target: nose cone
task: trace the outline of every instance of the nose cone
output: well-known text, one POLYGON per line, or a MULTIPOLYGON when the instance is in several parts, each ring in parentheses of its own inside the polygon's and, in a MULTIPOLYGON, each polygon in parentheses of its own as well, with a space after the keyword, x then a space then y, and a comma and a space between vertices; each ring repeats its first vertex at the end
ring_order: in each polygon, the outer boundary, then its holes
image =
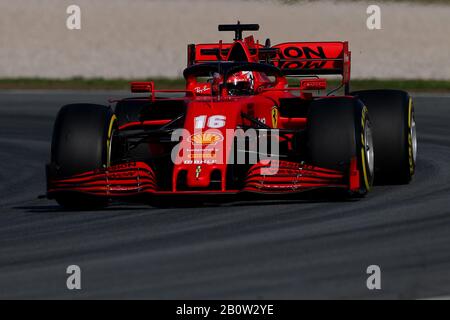
POLYGON ((187 167, 186 186, 193 189, 198 188, 222 189, 222 166, 212 165, 196 165, 187 167))
POLYGON ((190 189, 209 189, 220 190, 225 187, 225 183, 222 178, 226 176, 228 148, 226 139, 220 131, 213 131, 200 132, 185 137, 180 144, 179 156, 177 160, 177 164, 174 168, 174 181, 177 188, 190 189))
POLYGON ((239 104, 228 102, 195 101, 190 104, 187 111, 184 130, 183 141, 178 145, 181 149, 178 154, 177 163, 174 168, 173 179, 175 191, 179 191, 179 189, 192 190, 225 190, 226 186, 225 179, 226 175, 228 155, 233 142, 234 131, 239 120, 241 108, 239 104), (231 133, 231 138, 226 137, 231 133))

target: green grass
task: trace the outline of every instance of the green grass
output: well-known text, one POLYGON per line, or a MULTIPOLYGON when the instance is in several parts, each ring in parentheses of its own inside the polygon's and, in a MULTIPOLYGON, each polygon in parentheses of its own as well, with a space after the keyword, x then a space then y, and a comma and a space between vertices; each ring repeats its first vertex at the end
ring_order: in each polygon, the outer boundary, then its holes
POLYGON ((368 79, 366 80, 354 80, 351 82, 352 86, 352 90, 377 89, 397 89, 410 91, 423 92, 450 92, 450 80, 404 80, 400 79, 386 80, 374 80, 368 79))
MULTIPOLYGON (((450 0, 380 0, 372 4, 383 3, 389 3, 389 2, 393 3, 397 2, 410 3, 414 3, 427 4, 425 5, 432 4, 439 4, 450 5, 450 0)), ((277 0, 280 2, 286 4, 306 3, 307 2, 317 2, 322 0, 277 0)), ((345 1, 352 2, 356 2, 371 3, 371 1, 367 0, 347 0, 345 1)), ((339 1, 335 0, 335 3, 339 1)))
POLYGON ((19 90, 23 89, 40 90, 38 89, 51 90, 53 89, 58 90, 130 90, 130 81, 155 81, 157 88, 174 89, 182 88, 184 85, 184 79, 178 79, 157 78, 149 79, 114 79, 92 78, 87 79, 83 78, 57 79, 29 78, 17 78, 15 79, 0 79, 0 89, 7 90, 19 90))
MULTIPOLYGON (((125 79, 85 79, 81 78, 61 79, 19 78, 21 79, 0 79, 0 89, 3 90, 67 90, 129 90, 131 80, 125 79)), ((395 80, 374 80, 370 79, 362 80, 356 79, 352 81, 352 90, 373 89, 399 89, 411 91, 430 92, 450 92, 450 80, 405 80, 399 79, 395 80)), ((155 82, 156 88, 165 89, 182 89, 184 86, 184 79, 155 78, 155 82)), ((329 81, 329 87, 332 88, 338 85, 338 81, 329 81)), ((298 80, 290 80, 291 87, 298 84, 298 80)), ((149 79, 133 79, 133 81, 149 81, 149 79)))

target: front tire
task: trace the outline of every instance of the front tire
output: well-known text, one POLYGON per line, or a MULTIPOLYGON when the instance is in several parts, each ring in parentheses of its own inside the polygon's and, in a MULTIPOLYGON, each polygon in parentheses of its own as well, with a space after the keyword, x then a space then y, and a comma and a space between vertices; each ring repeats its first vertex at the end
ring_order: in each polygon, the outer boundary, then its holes
POLYGON ((308 118, 307 133, 308 137, 307 141, 308 159, 312 164, 321 167, 328 168, 350 173, 350 167, 352 159, 356 160, 358 169, 360 173, 359 190, 355 195, 360 196, 366 195, 370 190, 373 184, 374 174, 374 150, 372 136, 371 124, 367 108, 358 99, 350 98, 330 98, 313 101, 311 105, 308 118))
POLYGON ((369 110, 373 127, 374 143, 374 147, 376 151, 375 170, 376 184, 407 184, 411 181, 415 171, 417 155, 417 143, 416 126, 413 101, 409 94, 403 91, 393 90, 368 90, 351 93, 361 99, 369 110))
MULTIPOLYGON (((110 107, 91 104, 72 104, 62 107, 57 116, 54 127, 51 152, 51 166, 52 170, 48 173, 50 179, 61 179, 92 170, 109 167, 111 163, 111 154, 113 133, 117 126, 117 121, 115 116, 110 107)), ((66 208, 85 209, 104 207, 108 204, 108 200, 79 193, 71 193, 56 194, 55 199, 60 205, 66 208)))

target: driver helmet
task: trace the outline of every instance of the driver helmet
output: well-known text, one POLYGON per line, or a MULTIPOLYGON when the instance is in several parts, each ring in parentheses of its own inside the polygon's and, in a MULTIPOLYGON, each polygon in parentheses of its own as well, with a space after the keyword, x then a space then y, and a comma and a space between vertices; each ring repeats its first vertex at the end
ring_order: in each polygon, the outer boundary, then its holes
POLYGON ((253 72, 249 71, 241 71, 234 74, 228 78, 227 83, 227 90, 229 95, 236 96, 243 95, 247 95, 252 93, 254 89, 254 77, 253 72))

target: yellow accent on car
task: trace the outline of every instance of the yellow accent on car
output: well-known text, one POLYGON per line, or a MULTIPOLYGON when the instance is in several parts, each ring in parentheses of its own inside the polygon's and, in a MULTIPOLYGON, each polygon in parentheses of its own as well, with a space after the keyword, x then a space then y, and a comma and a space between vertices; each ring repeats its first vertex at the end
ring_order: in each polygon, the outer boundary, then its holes
POLYGON ((279 114, 278 109, 275 105, 272 109, 272 126, 274 129, 278 128, 278 122, 279 114))
POLYGON ((202 171, 202 167, 201 166, 197 166, 196 173, 196 178, 198 179, 202 171))
POLYGON ((214 133, 203 132, 205 133, 200 133, 192 135, 189 139, 190 142, 195 145, 211 145, 215 144, 224 140, 223 136, 219 133, 214 133))

